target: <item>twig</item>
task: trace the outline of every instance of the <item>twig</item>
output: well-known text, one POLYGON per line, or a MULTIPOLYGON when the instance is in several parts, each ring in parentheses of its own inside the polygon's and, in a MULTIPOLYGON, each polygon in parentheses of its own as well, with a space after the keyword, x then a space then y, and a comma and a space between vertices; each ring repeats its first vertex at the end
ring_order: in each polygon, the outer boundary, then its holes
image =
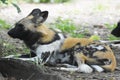
POLYGON ((120 40, 108 41, 106 41, 100 40, 100 42, 108 44, 120 44, 120 40))

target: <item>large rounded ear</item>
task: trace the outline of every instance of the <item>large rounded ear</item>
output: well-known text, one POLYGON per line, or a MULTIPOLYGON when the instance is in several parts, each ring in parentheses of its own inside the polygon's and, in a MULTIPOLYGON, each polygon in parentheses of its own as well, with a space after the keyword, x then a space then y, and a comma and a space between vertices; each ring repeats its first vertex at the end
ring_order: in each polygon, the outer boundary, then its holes
POLYGON ((41 19, 41 22, 43 22, 47 19, 48 15, 48 11, 43 11, 43 13, 42 11, 40 15, 41 19))
POLYGON ((35 9, 31 10, 33 11, 26 17, 29 19, 33 22, 35 26, 37 26, 44 22, 47 18, 48 16, 48 11, 42 11, 41 13, 41 10, 37 8, 35 9))
POLYGON ((35 9, 31 10, 33 11, 27 16, 39 17, 41 12, 41 10, 37 8, 35 9))

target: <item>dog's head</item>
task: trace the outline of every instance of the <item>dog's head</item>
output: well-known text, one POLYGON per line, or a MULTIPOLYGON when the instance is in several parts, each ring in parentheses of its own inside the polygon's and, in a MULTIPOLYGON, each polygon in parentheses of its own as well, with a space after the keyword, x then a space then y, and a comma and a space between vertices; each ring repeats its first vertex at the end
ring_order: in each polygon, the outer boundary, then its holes
POLYGON ((17 38, 23 40, 28 37, 26 36, 30 36, 32 33, 36 33, 37 32, 37 28, 40 27, 43 22, 47 19, 48 15, 48 11, 42 11, 39 9, 34 9, 28 16, 22 19, 16 23, 14 28, 13 28, 9 31, 8 32, 9 36, 14 37, 12 38, 17 38))
POLYGON ((112 30, 111 34, 112 34, 117 37, 120 37, 120 20, 117 24, 117 27, 116 28, 112 30))

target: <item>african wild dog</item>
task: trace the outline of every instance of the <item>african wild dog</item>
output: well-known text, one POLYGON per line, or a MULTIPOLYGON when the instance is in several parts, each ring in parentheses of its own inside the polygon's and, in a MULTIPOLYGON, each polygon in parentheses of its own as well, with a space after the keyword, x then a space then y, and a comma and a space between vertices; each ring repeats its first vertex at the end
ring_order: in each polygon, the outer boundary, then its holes
POLYGON ((105 71, 114 71, 116 66, 116 60, 114 55, 112 51, 108 45, 102 44, 98 42, 95 42, 90 39, 84 38, 77 38, 65 37, 63 34, 53 30, 43 25, 43 22, 47 19, 48 15, 48 11, 42 11, 39 9, 34 9, 28 16, 22 19, 16 23, 14 28, 9 31, 8 33, 11 37, 20 39, 24 41, 24 42, 31 51, 31 57, 28 55, 24 55, 20 56, 20 59, 25 60, 36 60, 40 59, 40 62, 47 64, 45 65, 60 66, 65 66, 60 68, 63 70, 69 70, 82 72, 86 73, 90 73, 94 71, 102 72, 105 71), (66 67, 68 68, 65 68, 66 67))
POLYGON ((120 37, 120 20, 117 24, 117 27, 116 28, 112 30, 111 34, 112 34, 117 37, 120 37))

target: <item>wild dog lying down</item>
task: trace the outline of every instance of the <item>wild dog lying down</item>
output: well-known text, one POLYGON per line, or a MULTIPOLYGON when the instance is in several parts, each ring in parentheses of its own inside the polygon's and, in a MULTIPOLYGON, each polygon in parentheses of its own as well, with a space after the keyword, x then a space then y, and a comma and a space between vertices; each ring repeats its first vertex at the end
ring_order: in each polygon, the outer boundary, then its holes
POLYGON ((47 19, 48 15, 48 11, 42 11, 39 9, 34 9, 28 16, 22 19, 16 23, 14 28, 9 31, 8 33, 11 37, 20 39, 24 41, 24 42, 31 51, 31 54, 25 55, 21 55, 19 59, 26 60, 30 60, 35 61, 37 60, 46 65, 59 66, 65 66, 60 68, 63 70, 78 71, 80 72, 89 73, 90 73, 94 71, 102 72, 105 71, 114 71, 116 66, 116 60, 114 55, 112 51, 109 46, 95 42, 94 43, 91 39, 83 38, 69 38, 64 36, 63 34, 53 30, 43 25, 43 22, 47 19))
POLYGON ((120 37, 120 20, 117 24, 117 27, 116 28, 112 30, 111 34, 112 34, 117 37, 120 37))

